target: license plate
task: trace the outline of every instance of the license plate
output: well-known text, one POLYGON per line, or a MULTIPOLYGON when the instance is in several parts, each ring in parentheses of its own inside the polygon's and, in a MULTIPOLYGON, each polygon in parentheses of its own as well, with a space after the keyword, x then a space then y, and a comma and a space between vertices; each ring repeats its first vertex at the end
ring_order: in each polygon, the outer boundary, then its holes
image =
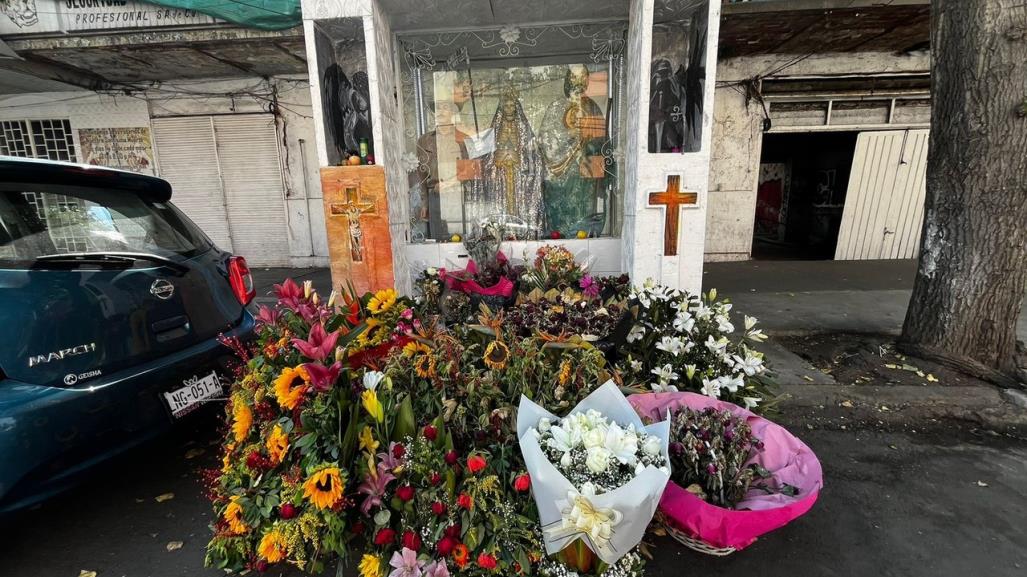
POLYGON ((220 396, 224 391, 219 377, 215 371, 201 377, 195 376, 183 382, 184 386, 173 391, 162 393, 171 411, 172 417, 179 418, 194 410, 208 400, 220 396))

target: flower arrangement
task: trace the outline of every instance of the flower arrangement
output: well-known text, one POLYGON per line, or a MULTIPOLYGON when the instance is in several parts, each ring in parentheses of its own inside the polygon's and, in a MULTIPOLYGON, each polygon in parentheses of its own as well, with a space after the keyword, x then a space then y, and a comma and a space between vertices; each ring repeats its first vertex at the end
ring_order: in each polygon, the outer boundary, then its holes
POLYGON ((598 296, 599 287, 591 276, 587 274, 587 265, 577 263, 574 254, 564 247, 557 245, 543 245, 536 252, 532 267, 526 271, 522 277, 525 286, 543 291, 553 289, 562 290, 568 288, 585 290, 587 295, 593 297, 598 296))
POLYGON ((754 480, 767 477, 768 472, 752 462, 752 452, 760 450, 763 445, 761 441, 753 437, 751 429, 745 420, 732 415, 729 411, 708 407, 699 411, 684 407, 674 415, 671 426, 670 454, 674 471, 673 480, 691 493, 717 506, 732 508, 744 498, 754 480))
POLYGON ((764 374, 766 370, 763 354, 751 348, 751 344, 763 342, 766 337, 756 326, 756 319, 745 316, 744 329, 738 337, 730 315, 731 303, 718 299, 715 289, 704 295, 694 295, 648 282, 632 291, 634 323, 626 339, 628 345, 624 348, 626 381, 641 389, 649 389, 656 392, 693 390, 713 398, 731 401, 753 409, 768 398, 768 388, 764 374))
POLYGON ((527 469, 533 480, 533 490, 547 553, 560 555, 565 564, 581 574, 603 574, 639 543, 655 511, 670 475, 667 450, 670 421, 645 426, 613 382, 609 380, 572 409, 568 415, 560 419, 526 397, 522 398, 518 414, 519 443, 527 469))
MULTIPOLYGON (((259 308, 256 339, 233 345, 241 362, 227 404, 221 468, 205 475, 216 518, 206 563, 230 571, 262 571, 284 563, 314 573, 339 560, 353 565, 363 577, 428 577, 514 575, 642 575, 645 560, 634 550, 658 503, 673 461, 667 450, 670 422, 644 426, 614 383, 648 388, 644 372, 633 364, 665 360, 641 355, 644 339, 667 330, 669 307, 683 303, 703 336, 728 313, 722 305, 706 319, 696 299, 654 288, 629 292, 628 278, 593 278, 564 251, 553 248, 537 253, 546 279, 562 288, 533 288, 494 307, 459 289, 465 281, 440 270, 426 269, 418 278, 419 296, 415 302, 388 288, 362 295, 334 293, 324 300, 309 286, 288 281, 276 286, 277 306, 259 308), (640 324, 646 333, 626 348, 631 357, 614 355, 600 346, 611 334, 640 324)), ((724 347, 745 364, 711 355, 687 357, 698 375, 708 378, 753 366, 756 353, 741 344, 724 347)), ((523 283, 523 272, 506 261, 494 263, 497 270, 474 277, 486 284, 498 278, 523 283)), ((746 327, 748 340, 757 341, 761 333, 746 327)))

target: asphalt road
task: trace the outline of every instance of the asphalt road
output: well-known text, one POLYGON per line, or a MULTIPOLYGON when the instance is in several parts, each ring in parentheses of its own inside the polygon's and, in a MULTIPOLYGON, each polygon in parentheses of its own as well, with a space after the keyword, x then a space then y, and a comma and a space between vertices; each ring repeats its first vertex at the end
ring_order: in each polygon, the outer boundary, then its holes
MULTIPOLYGON (((891 433, 874 431, 813 430, 799 432, 823 460, 827 487, 809 515, 763 538, 748 549, 726 558, 711 558, 680 547, 671 541, 657 541, 657 558, 649 565, 648 576, 661 577, 684 575, 839 576, 1024 576, 1027 568, 1027 442, 966 434, 891 433)), ((202 419, 113 463, 79 488, 8 521, 0 531, 0 575, 7 577, 77 577, 82 570, 95 571, 99 577, 157 577, 219 575, 217 571, 202 568, 210 514, 196 469, 215 463, 216 422, 202 419), (168 543, 182 541, 182 548, 168 552, 168 543), (170 493, 175 497, 158 503, 156 497, 170 493)))

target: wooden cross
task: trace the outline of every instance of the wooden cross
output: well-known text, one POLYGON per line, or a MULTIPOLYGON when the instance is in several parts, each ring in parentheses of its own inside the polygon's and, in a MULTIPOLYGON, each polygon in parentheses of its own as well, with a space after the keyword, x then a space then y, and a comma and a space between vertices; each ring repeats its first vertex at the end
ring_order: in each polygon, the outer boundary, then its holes
POLYGON ((698 194, 694 192, 680 192, 680 175, 669 175, 667 181, 667 191, 649 193, 649 207, 664 207, 665 212, 664 249, 664 256, 673 256, 677 254, 680 207, 687 205, 696 205, 698 194))
POLYGON ((332 206, 333 213, 337 210, 348 218, 349 223, 351 258, 355 263, 364 261, 363 232, 359 219, 362 214, 373 214, 375 206, 373 202, 361 202, 357 187, 346 187, 344 191, 346 196, 346 203, 338 203, 332 206))

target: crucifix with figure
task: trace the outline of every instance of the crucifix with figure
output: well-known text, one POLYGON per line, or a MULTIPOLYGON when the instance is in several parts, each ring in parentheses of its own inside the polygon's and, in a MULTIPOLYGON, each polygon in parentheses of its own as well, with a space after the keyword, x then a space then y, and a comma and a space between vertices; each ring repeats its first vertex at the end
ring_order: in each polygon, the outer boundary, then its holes
POLYGON ((698 196, 696 192, 680 191, 680 175, 670 175, 667 179, 667 187, 666 191, 649 193, 648 203, 651 208, 663 208, 665 212, 664 243, 664 256, 677 256, 680 210, 682 206, 696 205, 698 196))

